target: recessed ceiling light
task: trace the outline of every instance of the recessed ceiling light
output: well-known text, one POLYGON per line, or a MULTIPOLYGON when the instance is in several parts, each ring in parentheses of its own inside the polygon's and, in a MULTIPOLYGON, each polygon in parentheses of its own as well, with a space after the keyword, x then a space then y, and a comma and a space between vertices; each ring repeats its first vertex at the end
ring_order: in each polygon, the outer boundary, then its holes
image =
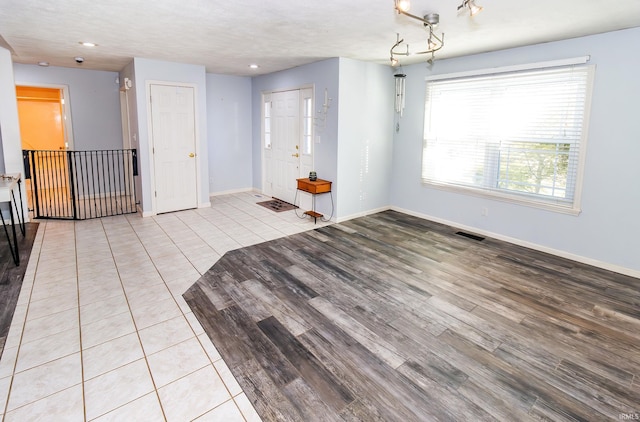
POLYGON ((44 61, 40 61, 39 63, 38 61, 38 65, 43 67, 47 67, 49 66, 49 62, 44 61))
POLYGON ((258 69, 259 67, 259 65, 255 64, 251 64, 248 66, 252 69, 258 69))
POLYGON ((82 45, 86 47, 96 47, 97 45, 97 44, 90 42, 78 42, 82 45))

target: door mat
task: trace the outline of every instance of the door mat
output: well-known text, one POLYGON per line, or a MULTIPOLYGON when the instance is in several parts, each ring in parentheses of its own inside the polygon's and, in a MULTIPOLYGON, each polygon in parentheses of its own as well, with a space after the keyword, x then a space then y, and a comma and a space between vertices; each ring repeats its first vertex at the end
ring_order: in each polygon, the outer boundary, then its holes
POLYGON ((256 203, 259 205, 274 211, 277 212, 282 212, 292 210, 298 208, 298 207, 289 203, 283 201, 276 198, 272 198, 274 199, 266 201, 256 203))

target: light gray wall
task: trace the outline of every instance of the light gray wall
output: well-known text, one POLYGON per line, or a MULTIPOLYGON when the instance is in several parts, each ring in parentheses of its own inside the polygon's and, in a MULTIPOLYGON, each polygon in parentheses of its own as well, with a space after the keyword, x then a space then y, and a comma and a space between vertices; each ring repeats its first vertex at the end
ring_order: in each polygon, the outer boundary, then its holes
POLYGON ((0 173, 4 174, 5 170, 4 157, 4 146, 3 148, 4 141, 2 135, 2 125, 0 121, 0 173))
MULTIPOLYGON (((283 71, 254 77, 252 83, 252 127, 253 149, 253 187, 262 190, 262 170, 261 155, 262 151, 261 136, 261 93, 269 91, 281 91, 299 88, 303 86, 314 86, 315 92, 315 102, 314 107, 317 117, 317 111, 322 109, 325 87, 332 100, 326 118, 324 129, 320 132, 316 131, 316 135, 319 136, 320 142, 314 145, 314 153, 315 169, 319 178, 334 182, 332 188, 335 196, 339 191, 338 170, 337 166, 338 146, 338 121, 339 97, 338 92, 339 70, 339 58, 333 58, 283 71)), ((317 197, 316 209, 326 215, 330 215, 331 211, 330 199, 325 194, 317 197)))
MULTIPOLYGON (((254 150, 253 179, 254 187, 261 189, 261 92, 278 91, 313 85, 315 89, 315 117, 320 120, 316 126, 316 142, 314 146, 314 167, 319 177, 333 182, 332 189, 334 200, 333 216, 337 221, 361 215, 389 206, 393 125, 393 77, 389 67, 345 58, 334 58, 268 75, 253 78, 253 142, 254 150), (326 87, 330 100, 326 118, 320 112, 323 106, 326 87)), ((326 215, 331 215, 331 198, 326 195, 316 197, 316 209, 326 215)))
MULTIPOLYGON (((136 196, 137 200, 140 204, 140 208, 142 209, 142 183, 143 177, 140 172, 141 165, 140 162, 140 144, 138 130, 138 124, 139 118, 137 105, 138 103, 137 90, 132 88, 126 91, 126 98, 129 122, 131 142, 131 148, 137 150, 137 156, 138 172, 139 176, 134 178, 136 196)), ((134 62, 132 61, 127 65, 126 65, 120 73, 119 82, 121 88, 124 88, 124 83, 126 77, 133 82, 135 79, 135 71, 134 62)))
MULTIPOLYGON (((22 163, 22 148, 20 134, 20 121, 18 118, 18 104, 16 100, 16 90, 14 78, 13 62, 10 51, 0 47, 0 147, 3 151, 0 151, 0 173, 20 173, 24 180, 24 167, 22 163)), ((5 215, 10 212, 9 204, 2 204, 2 214, 5 215)), ((22 189, 22 198, 19 199, 23 204, 27 204, 26 193, 26 189, 22 189)), ((23 221, 29 218, 26 205, 24 206, 23 221)))
MULTIPOLYGON (((14 79, 14 70, 10 52, 0 46, 0 126, 1 150, 0 173, 20 173, 24 178, 24 173, 22 157, 20 131, 14 79)), ((22 189, 22 196, 21 201, 26 205, 26 189, 22 189)), ((2 204, 3 214, 9 213, 7 204, 2 204)), ((28 209, 25 205, 24 210, 28 209)))
POLYGON ((57 67, 43 67, 35 65, 14 64, 15 79, 16 85, 67 85, 68 89, 74 142, 73 149, 77 150, 122 149, 122 132, 120 108, 119 86, 116 82, 118 72, 113 72, 57 67))
POLYGON ((395 83, 392 71, 389 66, 367 63, 341 57, 339 71, 339 87, 338 172, 339 189, 336 202, 337 206, 336 214, 339 220, 354 217, 387 207, 390 202, 389 194, 392 168, 394 91, 395 83))
POLYGON ((393 169, 391 189, 391 202, 393 206, 424 216, 495 235, 623 272, 640 275, 640 190, 637 185, 640 180, 640 122, 638 106, 640 55, 630 53, 629 47, 640 45, 640 27, 593 36, 446 60, 437 60, 430 72, 425 63, 405 67, 407 89, 405 114, 400 122, 401 128, 394 141, 393 169), (457 193, 453 193, 422 186, 420 182, 425 92, 425 77, 430 74, 440 74, 574 57, 591 55, 590 63, 597 65, 592 101, 584 181, 582 192, 582 214, 574 216, 457 193), (482 216, 480 210, 486 206, 489 216, 482 216))
POLYGON ((18 172, 23 173, 20 131, 14 79, 14 70, 10 52, 0 46, 0 133, 2 140, 2 155, 3 159, 0 163, 0 171, 11 173, 18 172))
POLYGON ((141 200, 141 207, 144 215, 154 214, 151 201, 153 188, 150 178, 152 164, 150 154, 151 136, 148 123, 148 102, 147 81, 185 83, 195 84, 196 118, 196 128, 199 139, 198 163, 200 174, 198 189, 198 198, 199 206, 209 206, 209 185, 207 131, 206 80, 206 74, 204 66, 161 61, 141 58, 134 58, 133 69, 129 66, 125 67, 121 76, 131 77, 134 85, 129 92, 135 97, 136 121, 137 126, 131 128, 138 140, 139 150, 139 169, 141 190, 137 193, 141 200))
POLYGON ((213 194, 251 189, 252 185, 252 149, 251 78, 247 77, 230 76, 213 74, 206 74, 207 88, 207 115, 209 158, 208 164, 209 170, 209 192, 213 194))

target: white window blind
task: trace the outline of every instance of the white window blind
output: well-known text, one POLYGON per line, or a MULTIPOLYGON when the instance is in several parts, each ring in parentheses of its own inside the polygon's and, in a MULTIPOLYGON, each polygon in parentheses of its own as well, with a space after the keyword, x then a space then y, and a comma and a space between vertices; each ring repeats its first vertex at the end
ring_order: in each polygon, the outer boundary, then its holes
POLYGON ((470 190, 518 202, 547 204, 555 208, 576 209, 579 205, 579 189, 593 66, 573 65, 556 67, 427 81, 422 172, 423 183, 470 190))

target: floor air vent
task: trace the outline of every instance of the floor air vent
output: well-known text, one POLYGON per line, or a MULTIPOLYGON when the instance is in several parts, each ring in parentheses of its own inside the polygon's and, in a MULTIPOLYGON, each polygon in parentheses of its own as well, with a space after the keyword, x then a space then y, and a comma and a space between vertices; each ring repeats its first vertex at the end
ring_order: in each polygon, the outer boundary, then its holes
POLYGON ((456 234, 457 235, 458 235, 471 239, 478 241, 481 241, 485 239, 484 237, 479 236, 472 234, 460 231, 456 232, 456 234))

